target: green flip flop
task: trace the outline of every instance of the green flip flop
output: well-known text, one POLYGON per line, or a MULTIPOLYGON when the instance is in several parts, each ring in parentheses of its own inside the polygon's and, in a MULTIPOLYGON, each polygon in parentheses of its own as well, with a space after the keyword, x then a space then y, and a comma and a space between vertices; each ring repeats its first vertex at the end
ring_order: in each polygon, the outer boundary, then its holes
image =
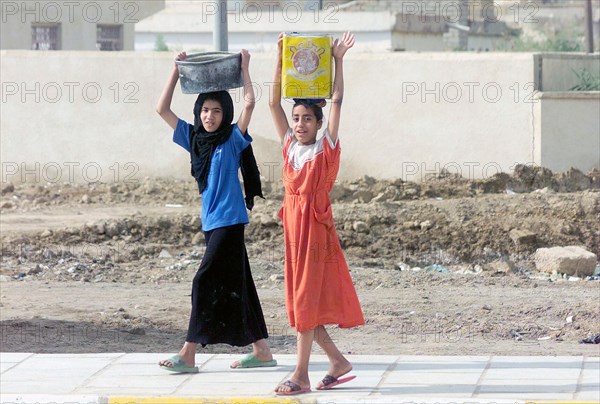
POLYGON ((173 365, 172 367, 161 365, 159 365, 161 369, 177 373, 198 373, 200 368, 196 367, 191 367, 186 364, 178 354, 177 354, 165 360, 169 362, 173 365))
POLYGON ((240 365, 235 369, 247 368, 268 367, 272 367, 277 366, 277 360, 265 361, 261 361, 252 354, 248 354, 240 360, 240 365))

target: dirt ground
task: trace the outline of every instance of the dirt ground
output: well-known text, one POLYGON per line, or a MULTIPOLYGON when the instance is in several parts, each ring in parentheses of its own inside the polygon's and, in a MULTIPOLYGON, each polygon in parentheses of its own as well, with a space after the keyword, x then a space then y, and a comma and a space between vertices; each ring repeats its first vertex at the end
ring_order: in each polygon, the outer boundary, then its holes
MULTIPOLYGON (((534 255, 537 248, 578 244, 600 257, 600 172, 583 173, 576 170, 555 174, 546 169, 519 166, 512 175, 500 174, 486 180, 471 181, 444 172, 419 184, 401 181, 379 181, 368 177, 336 184, 331 194, 336 225, 365 314, 366 325, 352 330, 329 329, 334 339, 343 352, 362 354, 492 355, 600 355, 600 345, 582 344, 579 340, 600 334, 600 283, 598 277, 572 276, 537 272, 534 255)), ((148 177, 132 183, 44 184, 2 184, 1 209, 2 250, 0 274, 1 351, 61 353, 108 352, 177 352, 183 342, 189 314, 191 281, 203 255, 203 237, 199 230, 200 202, 194 182, 148 177)), ((266 200, 257 200, 245 233, 252 268, 275 353, 294 353, 296 335, 287 322, 283 297, 283 235, 277 216, 283 194, 278 184, 265 184, 266 200)), ((203 352, 244 352, 248 349, 217 345, 204 348, 203 352)))

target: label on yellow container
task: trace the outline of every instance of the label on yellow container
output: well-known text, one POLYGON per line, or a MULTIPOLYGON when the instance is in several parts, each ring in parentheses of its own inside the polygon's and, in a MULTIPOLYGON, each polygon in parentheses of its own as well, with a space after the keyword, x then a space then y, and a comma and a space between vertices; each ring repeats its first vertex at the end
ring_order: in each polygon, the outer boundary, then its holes
POLYGON ((310 36, 292 33, 286 33, 283 39, 282 59, 282 97, 287 98, 330 98, 332 88, 331 37, 327 35, 317 36, 310 36))

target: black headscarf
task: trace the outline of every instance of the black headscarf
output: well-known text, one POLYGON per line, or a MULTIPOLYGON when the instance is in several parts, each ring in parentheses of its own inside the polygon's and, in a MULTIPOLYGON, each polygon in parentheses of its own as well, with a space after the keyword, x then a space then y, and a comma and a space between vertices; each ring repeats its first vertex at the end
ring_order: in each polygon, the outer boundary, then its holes
MULTIPOLYGON (((199 94, 194 107, 194 126, 190 125, 191 174, 196 179, 200 195, 205 190, 212 157, 215 147, 226 142, 229 138, 233 129, 233 116, 234 110, 232 98, 227 91, 218 91, 209 93, 199 94), (207 132, 203 126, 200 116, 201 110, 206 100, 213 100, 220 103, 223 111, 223 119, 218 129, 214 132, 207 132)), ((244 182, 245 200, 247 208, 251 210, 254 204, 254 197, 259 196, 263 198, 260 180, 260 175, 251 145, 242 150, 240 165, 244 182)))

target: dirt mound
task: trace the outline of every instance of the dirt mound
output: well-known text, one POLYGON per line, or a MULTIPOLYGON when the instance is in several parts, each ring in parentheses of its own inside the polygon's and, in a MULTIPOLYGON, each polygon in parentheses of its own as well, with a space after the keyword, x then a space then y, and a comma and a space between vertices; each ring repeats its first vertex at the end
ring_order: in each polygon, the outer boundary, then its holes
MULTIPOLYGON (((600 237, 597 226, 600 216, 600 174, 596 170, 586 175, 576 170, 555 174, 543 168, 518 165, 512 176, 500 173, 489 179, 472 181, 447 172, 428 177, 424 183, 378 180, 368 177, 336 184, 331 194, 337 229, 343 248, 351 261, 372 266, 394 268, 400 262, 415 266, 438 264, 451 265, 463 263, 482 264, 501 259, 513 261, 529 269, 531 265, 531 255, 537 248, 558 245, 581 245, 600 256, 600 237), (526 242, 511 236, 513 231, 528 231, 530 235, 526 242)), ((47 210, 61 206, 92 210, 96 206, 113 206, 116 212, 120 206, 134 205, 142 209, 152 206, 173 207, 168 215, 149 215, 138 210, 132 215, 91 221, 79 226, 70 226, 68 220, 61 226, 3 238, 3 256, 11 257, 43 251, 48 255, 50 246, 104 245, 108 251, 122 245, 119 261, 133 261, 155 257, 166 245, 183 249, 200 245, 203 239, 198 218, 199 200, 196 185, 190 182, 148 178, 137 183, 89 184, 5 185, 2 190, 2 213, 8 215, 47 210), (182 207, 193 208, 189 213, 180 213, 182 207)), ((258 199, 247 230, 248 243, 261 252, 270 251, 273 256, 282 257, 282 228, 276 215, 282 198, 281 189, 270 189, 265 201, 258 199)))
MULTIPOLYGON (((361 203, 398 201, 437 198, 449 199, 471 197, 483 194, 522 193, 529 193, 537 190, 546 189, 561 193, 600 189, 600 171, 594 170, 587 174, 575 169, 562 173, 554 174, 546 168, 526 165, 517 165, 512 175, 500 173, 486 179, 469 180, 459 175, 444 171, 438 174, 427 176, 422 184, 399 179, 391 180, 380 180, 367 176, 351 181, 337 182, 330 195, 332 202, 356 202, 361 203)), ((197 188, 193 181, 184 181, 165 178, 146 178, 138 181, 111 183, 95 183, 77 184, 73 183, 21 184, 4 183, 1 190, 0 207, 2 213, 14 211, 33 211, 63 205, 93 205, 138 204, 142 205, 181 204, 197 204, 199 199, 197 188)), ((283 190, 279 183, 275 184, 264 182, 265 197, 269 200, 282 200, 283 190)))
MULTIPOLYGON (((336 183, 331 193, 336 228, 367 320, 365 327, 347 332, 339 347, 347 352, 395 354, 401 353, 458 354, 547 354, 549 343, 553 354, 589 354, 577 341, 599 332, 597 304, 598 282, 536 271, 533 256, 537 248, 580 244, 600 257, 600 173, 596 170, 586 175, 576 170, 556 174, 540 167, 518 166, 512 175, 502 173, 483 180, 469 180, 448 172, 427 177, 422 183, 366 178, 336 183)), ((10 282, 10 287, 2 287, 2 325, 14 336, 37 329, 75 330, 68 336, 87 335, 89 330, 108 333, 101 338, 38 341, 33 338, 15 338, 4 341, 2 350, 36 352, 102 352, 106 350, 151 351, 179 350, 189 314, 189 284, 204 254, 203 235, 200 231, 200 199, 194 182, 150 177, 135 183, 45 184, 4 184, 1 189, 2 239, 0 282, 10 282)), ((260 293, 275 352, 294 353, 294 333, 287 324, 283 300, 283 231, 277 215, 283 195, 280 184, 264 183, 266 199, 257 199, 245 232, 254 280, 260 293)), ((331 254, 330 246, 315 246, 314 253, 331 254)), ((211 347, 212 352, 233 352, 228 346, 211 347)))

